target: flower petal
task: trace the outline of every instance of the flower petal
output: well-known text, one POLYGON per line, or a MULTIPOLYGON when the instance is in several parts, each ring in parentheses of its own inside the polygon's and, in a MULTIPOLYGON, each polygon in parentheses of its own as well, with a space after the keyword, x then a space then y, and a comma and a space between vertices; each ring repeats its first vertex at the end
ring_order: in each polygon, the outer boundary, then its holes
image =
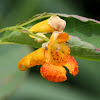
POLYGON ((78 65, 74 57, 70 56, 69 56, 65 58, 69 61, 66 63, 62 65, 68 68, 70 73, 74 76, 76 76, 78 74, 79 70, 78 69, 78 65))
POLYGON ((44 49, 42 47, 33 52, 27 55, 18 62, 18 68, 23 71, 26 70, 28 70, 26 69, 32 67, 36 65, 40 65, 44 64, 46 60, 44 54, 44 49), (23 65, 24 67, 25 68, 22 67, 23 65))
POLYGON ((65 59, 67 55, 68 56, 70 52, 70 49, 66 44, 62 43, 54 43, 52 46, 48 47, 47 53, 46 56, 47 59, 53 63, 51 64, 59 65, 63 65, 63 63, 67 62, 67 59, 65 59))
POLYGON ((66 21, 57 16, 51 16, 48 21, 48 24, 52 27, 56 29, 58 31, 63 31, 66 25, 66 21))
POLYGON ((67 80, 66 73, 67 73, 65 68, 62 66, 57 66, 50 63, 47 63, 43 65, 40 70, 41 75, 46 79, 53 82, 62 82, 67 80))
POLYGON ((57 37, 57 41, 61 43, 64 42, 65 42, 69 39, 69 35, 67 33, 63 32, 61 34, 60 32, 58 36, 57 37))
POLYGON ((21 63, 18 63, 18 69, 22 71, 26 71, 28 68, 23 66, 21 63))
POLYGON ((49 45, 47 46, 51 46, 54 42, 58 42, 61 43, 65 42, 69 39, 69 35, 67 33, 63 32, 54 31, 50 38, 49 45))
POLYGON ((32 26, 29 30, 31 32, 42 32, 51 33, 55 31, 56 31, 56 29, 52 27, 47 23, 48 19, 43 21, 42 21, 32 26))

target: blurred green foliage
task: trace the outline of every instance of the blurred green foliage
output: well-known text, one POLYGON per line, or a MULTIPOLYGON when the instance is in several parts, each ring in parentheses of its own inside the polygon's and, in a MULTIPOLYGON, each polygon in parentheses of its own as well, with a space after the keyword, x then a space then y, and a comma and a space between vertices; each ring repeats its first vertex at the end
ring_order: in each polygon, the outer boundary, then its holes
MULTIPOLYGON (((67 74, 68 78, 69 79, 65 82, 61 83, 53 83, 46 80, 40 76, 39 71, 39 67, 35 67, 28 71, 32 74, 29 74, 26 80, 25 80, 23 84, 21 84, 20 88, 16 90, 16 92, 13 91, 16 89, 16 85, 14 82, 12 86, 14 90, 12 90, 13 93, 10 93, 11 92, 12 91, 8 91, 9 93, 3 97, 9 100, 99 100, 100 98, 100 62, 89 61, 87 60, 77 59, 77 61, 79 65, 79 74, 75 77, 71 76, 69 73, 67 74), (6 97, 8 96, 8 94, 10 97, 6 97), (9 94, 13 94, 11 95, 9 95, 9 94)), ((46 12, 62 13, 69 14, 75 14, 92 18, 100 19, 100 15, 94 16, 97 14, 92 14, 97 11, 95 11, 92 13, 88 12, 91 10, 85 10, 89 8, 89 7, 86 8, 85 4, 89 3, 82 0, 0 0, 0 28, 2 28, 8 26, 14 25, 21 22, 26 20, 36 14, 46 12)), ((8 79, 9 74, 18 72, 20 73, 21 77, 18 78, 19 81, 15 82, 21 83, 20 82, 24 77, 24 72, 18 71, 17 66, 17 62, 23 57, 30 52, 30 48, 22 45, 1 45, 0 48, 0 82, 2 81, 1 78, 6 74, 5 78, 8 79)), ((2 86, 3 91, 7 92, 7 90, 11 89, 10 87, 6 89, 6 85, 7 87, 9 81, 6 81, 7 86, 6 84, 5 88, 0 83, 0 94, 2 94, 1 88, 2 86)), ((100 4, 99 0, 96 0, 92 3, 97 2, 96 4, 100 4)), ((15 75, 13 79, 16 79, 15 75)), ((96 7, 97 5, 93 6, 96 7)))

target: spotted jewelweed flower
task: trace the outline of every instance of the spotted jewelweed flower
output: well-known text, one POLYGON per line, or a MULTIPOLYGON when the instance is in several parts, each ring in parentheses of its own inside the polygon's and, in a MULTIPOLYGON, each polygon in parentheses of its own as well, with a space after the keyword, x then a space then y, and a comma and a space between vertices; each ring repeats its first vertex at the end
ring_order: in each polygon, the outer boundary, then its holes
MULTIPOLYGON (((63 31, 66 25, 66 21, 65 21, 57 16, 51 16, 50 18, 36 24, 32 26, 29 30, 31 32, 37 32, 36 36, 37 35, 38 35, 42 37, 46 37, 45 34, 47 33, 51 33, 55 31, 63 31)), ((35 41, 38 43, 44 41, 42 39, 34 37, 35 36, 29 35, 31 38, 35 38, 35 41)))
MULTIPOLYGON (((18 62, 18 66, 19 70, 24 71, 36 65, 42 65, 40 69, 40 72, 43 77, 48 80, 54 82, 62 82, 67 80, 66 73, 67 75, 67 72, 65 68, 63 67, 67 67, 68 68, 70 73, 74 76, 76 76, 77 75, 79 71, 78 69, 78 65, 75 59, 70 54, 70 49, 66 43, 69 38, 69 35, 67 33, 63 32, 63 28, 65 24, 60 24, 60 26, 58 25, 59 26, 58 30, 54 30, 53 31, 53 32, 50 38, 49 42, 43 43, 41 48, 40 48, 33 52, 27 55, 18 62)), ((54 26, 57 26, 56 24, 53 26, 50 26, 51 27, 46 30, 46 31, 50 32, 50 29, 52 32, 52 27, 55 29, 54 26)), ((61 20, 60 18, 60 21, 55 21, 56 23, 58 22, 59 24, 61 20)), ((44 22, 46 21, 46 24, 45 25, 48 24, 46 19, 44 22)), ((41 21, 40 24, 42 23, 44 26, 44 23, 42 22, 41 21)), ((32 29, 28 30, 30 31, 31 30, 32 32, 32 29)), ((52 20, 51 23, 53 22, 54 23, 52 20)), ((33 28, 35 27, 34 25, 33 28)))

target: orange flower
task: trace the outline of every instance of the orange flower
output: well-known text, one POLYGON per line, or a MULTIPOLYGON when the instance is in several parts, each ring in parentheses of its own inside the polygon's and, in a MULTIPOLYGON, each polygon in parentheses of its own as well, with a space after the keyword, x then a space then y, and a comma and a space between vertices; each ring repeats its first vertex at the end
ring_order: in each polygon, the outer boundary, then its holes
POLYGON ((51 33, 55 31, 63 31, 66 25, 66 21, 65 21, 57 16, 51 16, 50 18, 40 22, 32 26, 29 30, 31 32, 42 32, 51 33))
MULTIPOLYGON (((38 35, 42 37, 47 37, 43 34, 50 33, 51 33, 55 31, 63 31, 66 25, 66 21, 65 21, 57 16, 51 16, 50 18, 40 22, 32 26, 29 30, 29 32, 33 33, 36 32, 37 34, 35 35, 38 35)), ((38 43, 44 41, 42 39, 34 37, 35 36, 29 35, 31 38, 35 38, 35 41, 38 42, 38 43)))
POLYGON ((19 70, 24 71, 31 67, 35 66, 36 65, 42 65, 41 69, 40 67, 40 72, 43 77, 48 80, 54 82, 62 82, 67 80, 66 73, 67 73, 65 68, 63 66, 67 67, 68 68, 70 73, 74 76, 78 74, 78 65, 75 59, 73 58, 75 57, 70 56, 70 48, 64 43, 69 39, 69 35, 67 33, 63 32, 60 32, 56 31, 51 35, 50 40, 49 42, 43 44, 42 47, 31 53, 26 56, 19 61, 18 66, 19 70))

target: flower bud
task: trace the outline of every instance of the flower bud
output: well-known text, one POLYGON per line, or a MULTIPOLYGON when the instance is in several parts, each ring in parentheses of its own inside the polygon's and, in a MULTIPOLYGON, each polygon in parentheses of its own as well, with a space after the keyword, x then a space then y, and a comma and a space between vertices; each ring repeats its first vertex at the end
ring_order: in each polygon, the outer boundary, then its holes
POLYGON ((55 29, 57 30, 55 31, 63 31, 66 25, 66 21, 57 16, 52 16, 48 19, 47 23, 52 27, 55 29))
POLYGON ((51 33, 55 31, 63 31, 66 25, 66 21, 65 21, 59 17, 57 16, 51 16, 50 18, 40 22, 32 26, 29 30, 31 32, 38 32, 51 33))

